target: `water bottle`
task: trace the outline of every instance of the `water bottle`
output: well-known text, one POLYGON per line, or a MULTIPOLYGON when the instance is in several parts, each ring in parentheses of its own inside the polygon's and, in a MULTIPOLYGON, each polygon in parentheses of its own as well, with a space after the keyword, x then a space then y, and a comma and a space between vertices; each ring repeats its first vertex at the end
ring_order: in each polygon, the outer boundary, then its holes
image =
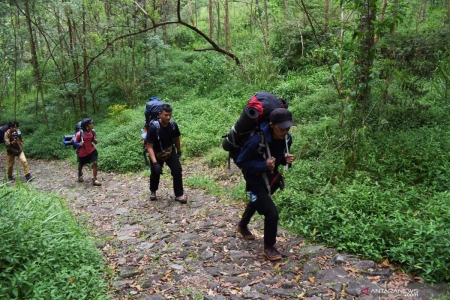
POLYGON ((144 139, 146 139, 147 133, 143 128, 141 128, 140 133, 141 137, 144 139))
POLYGON ((257 195, 255 194, 251 191, 249 193, 250 197, 250 201, 253 202, 255 202, 257 199, 257 195))

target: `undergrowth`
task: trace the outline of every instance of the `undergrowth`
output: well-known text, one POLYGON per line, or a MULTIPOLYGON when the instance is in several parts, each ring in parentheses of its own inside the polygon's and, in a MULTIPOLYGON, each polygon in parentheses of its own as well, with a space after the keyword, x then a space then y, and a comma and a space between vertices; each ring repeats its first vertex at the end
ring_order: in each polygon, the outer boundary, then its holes
POLYGON ((107 299, 107 283, 105 279, 107 273, 102 260, 102 255, 95 247, 92 241, 87 238, 84 230, 72 217, 70 213, 58 197, 54 195, 41 193, 20 183, 16 186, 11 186, 6 183, 0 183, 0 271, 0 299, 107 299))

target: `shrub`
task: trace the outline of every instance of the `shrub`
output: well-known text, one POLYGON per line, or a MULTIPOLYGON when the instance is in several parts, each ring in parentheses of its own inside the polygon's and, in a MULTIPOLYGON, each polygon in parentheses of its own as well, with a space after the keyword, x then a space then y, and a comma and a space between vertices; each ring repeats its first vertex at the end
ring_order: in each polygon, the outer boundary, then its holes
POLYGON ((0 199, 2 203, 0 211, 0 267, 2 271, 0 275, 0 299, 106 299, 107 284, 103 278, 106 274, 102 259, 102 255, 86 237, 86 232, 77 224, 58 197, 54 195, 45 195, 33 190, 28 190, 21 184, 16 187, 0 184, 0 199))

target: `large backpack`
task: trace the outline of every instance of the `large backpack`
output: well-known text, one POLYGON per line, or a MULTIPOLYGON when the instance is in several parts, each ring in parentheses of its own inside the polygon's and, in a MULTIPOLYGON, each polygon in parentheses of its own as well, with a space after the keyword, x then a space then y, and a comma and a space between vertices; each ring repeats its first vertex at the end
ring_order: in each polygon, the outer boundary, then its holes
POLYGON ((148 128, 153 120, 154 121, 158 119, 160 111, 161 111, 161 106, 165 103, 158 98, 156 97, 150 97, 148 102, 146 104, 145 111, 144 109, 145 121, 145 126, 148 130, 148 128))
POLYGON ((222 146, 225 151, 229 152, 228 161, 228 167, 230 167, 230 158, 235 162, 247 140, 254 134, 260 132, 260 125, 263 123, 268 123, 270 120, 270 113, 276 108, 288 108, 288 105, 285 100, 278 98, 272 94, 264 91, 255 94, 250 98, 243 110, 239 118, 231 128, 231 130, 223 137, 222 146))
POLYGON ((6 124, 0 127, 0 143, 4 144, 5 140, 4 142, 4 136, 6 132, 9 128, 9 126, 10 125, 6 124))
MULTIPOLYGON (((76 123, 75 127, 74 134, 70 135, 64 135, 63 138, 63 145, 65 146, 72 145, 73 149, 78 150, 74 143, 76 135, 79 131, 81 131, 80 136, 82 142, 84 138, 83 133, 83 129, 82 122, 88 119, 84 119, 76 123)), ((95 132, 96 131, 92 130, 94 139, 95 139, 95 132)))

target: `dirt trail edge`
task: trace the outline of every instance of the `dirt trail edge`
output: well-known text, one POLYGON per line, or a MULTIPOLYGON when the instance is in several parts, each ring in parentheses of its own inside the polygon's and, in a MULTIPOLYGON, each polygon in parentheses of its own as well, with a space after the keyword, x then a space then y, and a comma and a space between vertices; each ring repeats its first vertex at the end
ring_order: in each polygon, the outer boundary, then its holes
MULTIPOLYGON (((184 205, 174 201, 169 170, 165 167, 158 195, 158 201, 149 201, 148 178, 141 172, 126 174, 98 172, 102 187, 92 187, 90 168, 85 170, 85 182, 77 183, 76 167, 67 162, 29 159, 30 171, 37 178, 30 183, 38 190, 55 193, 65 198, 75 217, 89 228, 98 248, 104 255, 105 261, 116 272, 111 287, 114 292, 114 299, 424 299, 430 299, 448 290, 448 284, 432 286, 412 279, 389 265, 361 259, 320 245, 309 245, 300 237, 291 235, 279 227, 277 247, 284 257, 279 262, 270 262, 262 256, 263 222, 261 217, 255 216, 249 227, 257 237, 255 241, 245 241, 234 231, 245 204, 228 201, 207 195, 201 190, 186 188, 185 193, 189 198, 188 204, 184 205)), ((203 171, 199 161, 192 167, 183 162, 184 178, 203 171)), ((222 170, 221 177, 227 180, 237 176, 238 170, 222 170)), ((6 153, 0 152, 0 166, 4 169, 6 165, 6 153)), ((16 165, 24 181, 20 163, 16 165)))

